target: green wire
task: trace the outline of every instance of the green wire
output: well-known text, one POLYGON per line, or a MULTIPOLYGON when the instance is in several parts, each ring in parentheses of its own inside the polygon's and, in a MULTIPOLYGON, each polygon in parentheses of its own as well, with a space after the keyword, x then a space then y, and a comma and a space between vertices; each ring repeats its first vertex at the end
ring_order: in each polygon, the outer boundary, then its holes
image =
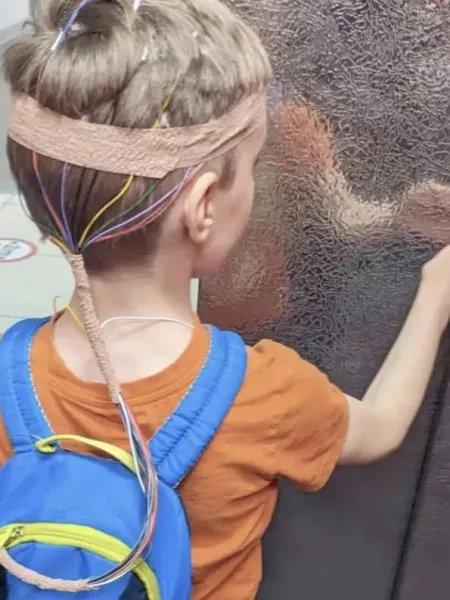
POLYGON ((125 210, 109 220, 98 230, 93 232, 85 243, 84 248, 86 248, 89 244, 93 238, 95 238, 111 225, 113 223, 129 214, 131 212, 152 195, 158 186, 159 182, 155 182, 157 183, 152 184, 148 190, 144 194, 138 198, 138 200, 125 210))
POLYGON ((33 218, 29 213, 25 205, 24 200, 20 192, 18 195, 20 204, 23 212, 28 219, 35 225, 40 228, 44 229, 57 239, 62 242, 64 242, 63 238, 60 235, 56 229, 49 224, 44 224, 37 221, 33 219, 33 218))

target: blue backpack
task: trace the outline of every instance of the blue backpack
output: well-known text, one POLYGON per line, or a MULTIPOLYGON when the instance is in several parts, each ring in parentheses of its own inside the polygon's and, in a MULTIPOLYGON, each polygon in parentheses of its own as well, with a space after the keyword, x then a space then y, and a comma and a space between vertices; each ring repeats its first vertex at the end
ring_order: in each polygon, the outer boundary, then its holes
MULTIPOLYGON (((74 436, 55 436, 44 413, 34 388, 29 361, 31 343, 37 331, 46 320, 26 320, 12 327, 0 341, 0 411, 14 450, 14 456, 0 471, 0 561, 5 568, 0 574, 6 588, 0 596, 12 600, 55 600, 72 597, 73 593, 52 590, 23 581, 13 574, 17 567, 28 575, 30 570, 49 578, 73 581, 96 577, 110 571, 127 557, 140 535, 146 510, 144 497, 134 474, 131 456, 115 446, 74 436), (107 459, 70 452, 60 449, 59 442, 68 439, 87 444, 111 456, 107 459)), ((150 441, 150 448, 158 476, 159 502, 155 535, 144 559, 137 563, 132 572, 95 591, 80 592, 75 596, 84 600, 189 600, 191 596, 191 552, 189 526, 177 488, 201 457, 225 418, 242 384, 246 369, 246 348, 240 336, 212 328, 209 354, 197 379, 176 410, 150 441)))

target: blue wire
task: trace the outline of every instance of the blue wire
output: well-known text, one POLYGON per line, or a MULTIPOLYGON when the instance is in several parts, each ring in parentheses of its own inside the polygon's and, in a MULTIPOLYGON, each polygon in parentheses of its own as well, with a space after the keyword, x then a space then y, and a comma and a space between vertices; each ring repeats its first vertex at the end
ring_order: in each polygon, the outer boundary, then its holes
POLYGON ((81 11, 95 0, 82 0, 79 4, 70 14, 61 28, 57 39, 52 49, 54 51, 58 49, 60 45, 64 42, 73 24, 79 15, 81 11))

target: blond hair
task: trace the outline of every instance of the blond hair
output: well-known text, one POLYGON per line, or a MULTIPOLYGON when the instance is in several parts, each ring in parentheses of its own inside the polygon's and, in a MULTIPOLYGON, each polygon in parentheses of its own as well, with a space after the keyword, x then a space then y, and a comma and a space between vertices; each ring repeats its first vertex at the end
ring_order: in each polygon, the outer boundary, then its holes
MULTIPOLYGON (((142 0, 135 12, 132 0, 94 0, 80 12, 66 39, 53 51, 60 29, 77 4, 76 0, 37 0, 33 5, 30 32, 8 49, 5 59, 6 77, 14 93, 28 94, 53 111, 74 118, 86 118, 93 122, 131 128, 150 128, 159 120, 165 125, 178 127, 204 123, 228 113, 243 97, 265 88, 270 78, 270 65, 265 51, 256 34, 218 0, 142 0)), ((123 176, 72 166, 67 174, 66 201, 68 220, 75 236, 79 236, 93 217, 125 185, 123 176)), ((88 271, 99 271, 134 262, 153 249, 158 233, 157 224, 152 223, 139 231, 88 249, 84 257, 88 271)), ((37 180, 30 151, 9 139, 8 152, 11 168, 33 218, 39 224, 49 223, 48 209, 42 201, 42 188, 37 180)), ((155 189, 146 201, 150 204, 183 176, 175 171, 162 182, 136 177, 120 202, 99 220, 98 227, 130 208, 148 189, 155 189)), ((38 156, 40 176, 55 213, 59 213, 61 161, 38 156)), ((219 164, 223 181, 229 179, 232 166, 227 156, 219 164)))

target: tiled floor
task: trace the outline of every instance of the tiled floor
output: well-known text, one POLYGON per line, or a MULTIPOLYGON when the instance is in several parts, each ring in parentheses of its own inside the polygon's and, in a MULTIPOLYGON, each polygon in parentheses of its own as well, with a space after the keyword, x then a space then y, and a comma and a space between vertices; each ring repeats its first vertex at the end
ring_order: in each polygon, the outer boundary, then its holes
POLYGON ((65 260, 57 249, 48 242, 42 242, 37 228, 28 220, 19 204, 17 197, 4 194, 0 194, 0 250, 2 246, 2 240, 22 240, 36 247, 36 252, 32 256, 16 261, 10 261, 15 255, 0 251, 0 281, 1 285, 0 304, 0 332, 4 331, 7 327, 20 318, 31 316, 43 316, 52 314, 55 298, 59 297, 57 306, 62 306, 70 297, 73 285, 70 271, 65 260))

